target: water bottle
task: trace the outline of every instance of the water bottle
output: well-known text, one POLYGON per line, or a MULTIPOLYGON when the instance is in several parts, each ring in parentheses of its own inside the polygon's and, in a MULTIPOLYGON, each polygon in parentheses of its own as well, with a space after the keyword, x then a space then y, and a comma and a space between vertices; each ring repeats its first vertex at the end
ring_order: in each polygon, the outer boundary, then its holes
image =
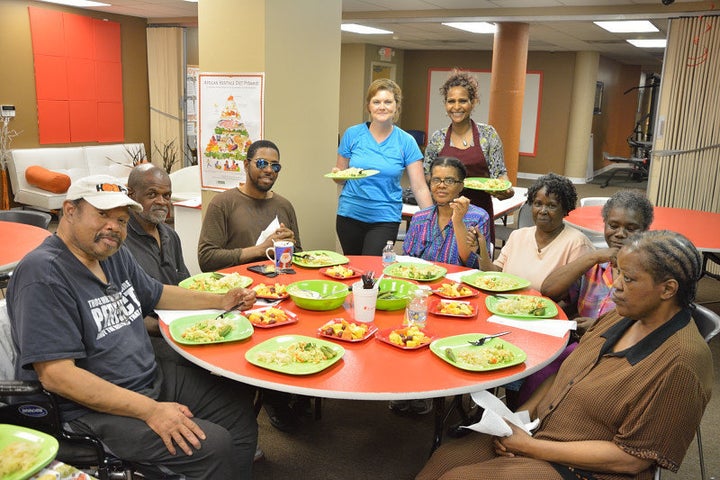
POLYGON ((415 290, 414 295, 407 306, 405 322, 408 326, 416 326, 420 328, 425 328, 426 325, 428 312, 427 297, 426 291, 422 287, 415 290))
POLYGON ((388 240, 386 245, 383 249, 382 254, 382 261, 384 268, 391 264, 395 262, 396 259, 396 255, 394 251, 394 243, 392 240, 388 240))

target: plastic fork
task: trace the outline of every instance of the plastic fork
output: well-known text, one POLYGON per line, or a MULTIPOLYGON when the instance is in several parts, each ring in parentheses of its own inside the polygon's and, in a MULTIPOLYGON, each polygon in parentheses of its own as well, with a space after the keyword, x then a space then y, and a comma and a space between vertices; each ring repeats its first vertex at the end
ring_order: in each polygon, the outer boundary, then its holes
POLYGON ((468 341, 471 345, 478 346, 482 346, 484 343, 493 338, 505 335, 511 333, 510 331, 505 331, 499 333, 485 336, 478 339, 474 341, 468 341))

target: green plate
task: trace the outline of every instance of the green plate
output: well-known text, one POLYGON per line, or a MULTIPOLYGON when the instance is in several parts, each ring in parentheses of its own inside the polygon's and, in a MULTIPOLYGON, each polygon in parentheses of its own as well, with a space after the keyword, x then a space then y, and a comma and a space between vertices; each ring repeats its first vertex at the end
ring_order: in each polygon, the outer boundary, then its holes
POLYGON ((312 251, 306 251, 295 253, 293 255, 293 263, 299 266, 309 268, 318 268, 344 264, 349 263, 349 259, 346 257, 334 251, 320 250, 316 250, 312 251))
MULTIPOLYGON (((190 277, 180 282, 178 286, 188 289, 208 292, 213 293, 223 294, 234 288, 246 288, 253 282, 252 278, 245 276, 233 274, 224 274, 212 272, 208 272, 206 273, 201 273, 190 277), (216 282, 222 279, 217 279, 217 276, 227 277, 232 275, 231 279, 238 279, 226 285, 217 285, 212 283, 208 286, 203 288, 202 283, 204 281, 216 282)), ((225 281, 231 281, 229 279, 225 281)))
POLYGON ((440 339, 433 341, 430 345, 430 350, 441 359, 458 368, 471 371, 490 371, 505 368, 523 363, 526 359, 527 355, 523 350, 508 342, 500 338, 495 338, 488 340, 483 346, 474 346, 469 344, 468 341, 473 341, 488 334, 482 333, 471 333, 453 336, 440 339), (465 351, 479 351, 492 348, 501 346, 513 354, 513 358, 510 361, 493 364, 475 364, 466 362, 459 358, 459 353, 465 351), (455 356, 455 361, 448 358, 446 354, 446 348, 451 348, 455 356))
POLYGON ((182 337, 182 333, 191 326, 201 321, 213 318, 218 314, 201 314, 184 317, 179 318, 171 322, 169 328, 171 336, 177 343, 188 345, 201 345, 230 342, 242 340, 251 337, 254 331, 252 324, 246 317, 236 312, 232 312, 226 315, 226 318, 233 321, 234 325, 232 331, 220 340, 211 342, 207 342, 188 340, 182 337))
POLYGON ((352 175, 342 174, 342 172, 328 173, 324 175, 325 178, 345 180, 349 180, 366 178, 380 173, 379 170, 369 169, 364 169, 358 174, 352 175))
POLYGON ((480 177, 469 177, 464 180, 465 188, 490 192, 504 191, 512 187, 510 180, 503 180, 480 177), (498 185, 493 185, 494 183, 498 185))
POLYGON ((485 302, 488 310, 494 314, 504 317, 526 319, 539 319, 552 318, 558 316, 558 310, 556 304, 548 298, 528 295, 503 295, 500 297, 488 295, 485 302), (528 313, 509 314, 501 312, 497 307, 497 303, 502 300, 510 298, 519 298, 540 299, 546 311, 541 315, 532 315, 528 313))
POLYGON ((462 277, 461 280, 465 283, 469 285, 486 291, 501 292, 510 291, 530 287, 530 281, 514 275, 502 272, 496 272, 488 271, 486 272, 478 272, 462 277))
POLYGON ((2 477, 2 480, 24 480, 29 478, 50 463, 56 456, 58 449, 58 442, 54 437, 39 431, 19 426, 4 424, 0 424, 0 454, 4 455, 8 453, 4 449, 12 444, 27 444, 35 454, 29 460, 26 468, 9 474, 2 477))
POLYGON ((401 262, 388 265, 383 271, 384 274, 394 277, 420 281, 433 281, 443 277, 448 271, 443 267, 431 264, 407 262, 401 262))
POLYGON ((245 355, 246 360, 254 365, 271 370, 292 375, 307 375, 319 372, 329 367, 339 361, 343 356, 345 352, 343 347, 335 343, 316 338, 299 335, 282 335, 270 339, 255 346, 248 350, 245 355), (315 363, 298 363, 294 362, 284 365, 273 363, 267 363, 258 360, 258 355, 263 352, 274 352, 282 348, 286 348, 292 344, 300 341, 304 341, 309 343, 313 343, 319 346, 324 345, 335 351, 338 354, 333 358, 315 363))

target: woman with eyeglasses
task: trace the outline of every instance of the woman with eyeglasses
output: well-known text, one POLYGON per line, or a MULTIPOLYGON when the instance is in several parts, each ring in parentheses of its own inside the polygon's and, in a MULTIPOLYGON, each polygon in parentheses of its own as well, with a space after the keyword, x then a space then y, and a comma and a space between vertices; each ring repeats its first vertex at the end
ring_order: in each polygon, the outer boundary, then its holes
MULTIPOLYGON (((529 189, 527 204, 531 207, 534 226, 521 228, 512 232, 496 260, 492 261, 484 242, 479 242, 480 256, 480 268, 485 271, 502 271, 519 276, 532 282, 530 287, 540 291, 545 277, 556 268, 576 260, 594 248, 591 242, 582 232, 565 224, 563 218, 576 207, 577 195, 574 185, 568 178, 550 173, 537 179, 529 189)), ((472 229, 470 235, 477 234, 472 229)))
POLYGON ((353 126, 346 130, 340 142, 336 165, 332 171, 336 172, 350 168, 378 170, 378 174, 358 179, 334 181, 343 186, 338 203, 336 229, 344 254, 357 255, 380 255, 387 242, 396 240, 401 220, 402 192, 400 181, 403 171, 407 171, 411 188, 421 208, 429 207, 432 203, 430 195, 423 173, 422 154, 414 138, 394 124, 399 116, 402 96, 399 86, 390 79, 378 79, 371 84, 366 95, 366 107, 370 115, 370 121, 353 126))
POLYGON ((469 199, 461 195, 464 180, 467 173, 466 167, 455 157, 438 157, 433 161, 430 171, 430 191, 435 205, 417 212, 412 219, 403 244, 403 254, 430 260, 476 268, 478 267, 478 256, 468 239, 468 228, 472 227, 479 232, 486 249, 490 248, 489 233, 489 214, 481 208, 471 204, 469 199))
MULTIPOLYGON (((434 132, 429 139, 425 152, 424 164, 426 176, 430 174, 430 166, 437 156, 449 156, 457 158, 465 165, 470 177, 497 178, 507 180, 507 170, 505 165, 502 142, 497 132, 491 125, 474 122, 471 118, 473 110, 479 102, 479 87, 476 79, 469 73, 453 69, 449 77, 440 89, 446 112, 451 121, 449 127, 434 132)), ((463 193, 473 204, 482 208, 493 218, 494 216, 491 194, 482 191, 466 189, 463 193)), ((501 200, 514 196, 512 187, 505 191, 491 193, 501 200)), ((490 239, 494 242, 494 223, 490 222, 490 239)))

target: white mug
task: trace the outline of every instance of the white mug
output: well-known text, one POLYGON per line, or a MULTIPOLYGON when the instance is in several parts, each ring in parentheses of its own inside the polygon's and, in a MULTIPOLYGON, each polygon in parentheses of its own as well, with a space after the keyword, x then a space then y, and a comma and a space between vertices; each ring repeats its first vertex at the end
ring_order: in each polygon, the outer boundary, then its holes
POLYGON ((294 250, 294 244, 290 241, 273 241, 273 247, 268 247, 265 252, 268 259, 275 262, 274 263, 277 269, 287 269, 292 267, 292 258, 294 250))

